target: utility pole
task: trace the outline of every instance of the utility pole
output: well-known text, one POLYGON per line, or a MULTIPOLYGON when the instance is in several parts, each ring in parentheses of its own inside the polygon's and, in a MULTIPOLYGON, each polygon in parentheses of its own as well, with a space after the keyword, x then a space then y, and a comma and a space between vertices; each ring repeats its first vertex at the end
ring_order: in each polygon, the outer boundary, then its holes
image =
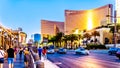
POLYGON ((117 21, 116 16, 116 9, 114 12, 114 47, 116 47, 117 39, 117 32, 116 27, 117 29, 116 24, 117 21))

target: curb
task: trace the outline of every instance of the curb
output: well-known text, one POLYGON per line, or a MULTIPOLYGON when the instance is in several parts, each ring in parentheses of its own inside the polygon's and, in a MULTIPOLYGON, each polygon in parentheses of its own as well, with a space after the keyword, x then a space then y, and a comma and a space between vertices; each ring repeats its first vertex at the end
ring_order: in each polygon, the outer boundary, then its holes
POLYGON ((43 57, 42 57, 41 61, 44 62, 44 67, 47 68, 61 68, 59 67, 50 61, 51 60, 45 59, 44 61, 43 57))

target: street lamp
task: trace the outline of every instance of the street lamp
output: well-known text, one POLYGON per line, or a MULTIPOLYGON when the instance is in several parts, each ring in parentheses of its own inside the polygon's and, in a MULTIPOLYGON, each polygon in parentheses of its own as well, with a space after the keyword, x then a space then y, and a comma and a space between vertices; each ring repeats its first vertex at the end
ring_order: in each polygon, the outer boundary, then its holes
POLYGON ((2 46, 2 40, 1 42, 2 38, 2 28, 0 28, 0 46, 2 46))
POLYGON ((6 50, 6 44, 8 40, 7 36, 8 36, 7 32, 5 32, 4 35, 4 50, 6 50))
POLYGON ((114 18, 114 47, 116 47, 117 40, 116 39, 117 35, 116 37, 117 33, 116 35, 117 32, 116 27, 116 21, 117 21, 116 17, 117 19, 116 14, 116 9, 114 12, 114 16, 108 15, 105 16, 108 17, 114 18))

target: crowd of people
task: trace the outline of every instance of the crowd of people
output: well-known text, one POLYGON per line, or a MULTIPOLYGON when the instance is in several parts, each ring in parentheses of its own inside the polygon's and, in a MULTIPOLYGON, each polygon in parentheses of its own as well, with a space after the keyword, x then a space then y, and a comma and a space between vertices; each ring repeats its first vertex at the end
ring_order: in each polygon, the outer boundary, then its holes
POLYGON ((41 60, 41 56, 43 56, 45 60, 46 58, 47 60, 47 47, 42 47, 44 48, 39 47, 38 49, 38 53, 41 60))
MULTIPOLYGON (((6 58, 9 66, 9 68, 14 68, 14 63, 16 60, 16 55, 19 54, 19 60, 23 60, 22 58, 23 58, 22 54, 23 56, 24 54, 24 63, 26 68, 29 67, 29 63, 31 62, 31 54, 29 50, 29 47, 18 47, 20 48, 16 47, 10 46, 9 47, 6 51, 2 49, 4 48, 2 47, 0 47, 0 68, 3 68, 3 65, 6 58)), ((47 54, 46 56, 47 52, 47 48, 45 47, 42 48, 40 47, 36 49, 36 52, 39 56, 40 61, 42 56, 45 58, 43 59, 47 59, 47 54)))

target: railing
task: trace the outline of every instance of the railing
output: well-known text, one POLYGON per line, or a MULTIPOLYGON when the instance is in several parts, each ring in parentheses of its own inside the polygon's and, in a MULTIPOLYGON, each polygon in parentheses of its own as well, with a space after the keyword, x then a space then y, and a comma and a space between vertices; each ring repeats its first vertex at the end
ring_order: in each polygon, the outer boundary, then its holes
MULTIPOLYGON (((105 44, 106 48, 109 48, 114 47, 115 44, 105 44)), ((119 48, 120 48, 120 44, 116 44, 116 47, 119 48)))
POLYGON ((32 60, 33 66, 35 68, 36 68, 36 64, 34 64, 35 62, 33 56, 34 55, 30 52, 32 60))
POLYGON ((34 66, 34 68, 44 68, 44 63, 42 62, 41 61, 38 54, 33 50, 35 48, 31 47, 33 48, 30 48, 31 56, 32 54, 32 59, 35 59, 33 60, 34 66))

